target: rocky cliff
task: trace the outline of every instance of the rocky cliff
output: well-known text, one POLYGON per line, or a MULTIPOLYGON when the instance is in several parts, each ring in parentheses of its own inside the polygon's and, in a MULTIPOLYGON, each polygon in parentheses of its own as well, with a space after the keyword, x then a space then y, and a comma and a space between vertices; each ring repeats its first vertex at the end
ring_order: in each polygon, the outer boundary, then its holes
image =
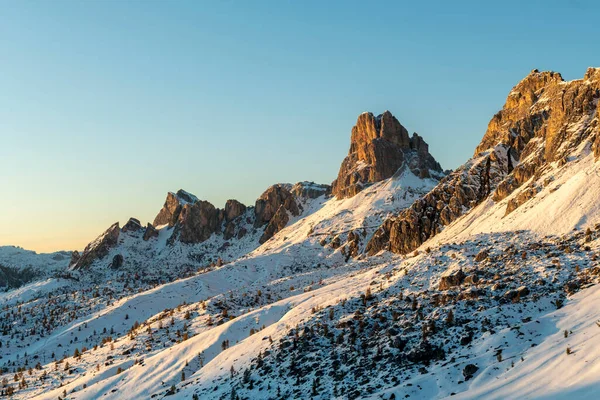
POLYGON ((76 252, 73 253, 72 259, 69 268, 75 270, 88 268, 95 260, 103 258, 108 254, 110 249, 117 245, 119 237, 120 230, 118 221, 116 222, 101 235, 92 242, 88 244, 81 255, 76 252))
POLYGON ((600 96, 600 69, 590 68, 582 79, 565 82, 559 73, 534 70, 511 90, 504 106, 491 120, 481 143, 477 146, 474 157, 452 174, 442 180, 436 188, 395 217, 386 220, 369 242, 366 252, 373 254, 383 249, 398 253, 408 253, 439 232, 446 226, 489 197, 495 201, 500 201, 519 189, 518 193, 508 203, 506 212, 509 213, 536 195, 544 183, 536 179, 546 170, 563 166, 571 160, 569 155, 582 145, 589 145, 598 158, 600 151, 598 128, 598 100, 600 96), (527 182, 528 186, 520 188, 527 182))
POLYGON ((165 203, 153 222, 153 226, 155 227, 166 224, 173 227, 177 221, 182 208, 185 204, 192 204, 198 201, 197 197, 181 189, 175 193, 171 192, 168 193, 165 203))
POLYGON ((389 111, 385 111, 382 115, 375 116, 371 113, 364 113, 359 116, 356 125, 352 128, 350 149, 348 155, 343 161, 336 180, 332 184, 332 194, 339 198, 351 197, 370 184, 392 177, 405 162, 413 173, 422 178, 428 177, 432 174, 441 175, 442 171, 441 167, 429 153, 428 145, 420 136, 415 133, 410 137, 407 131, 389 111))
POLYGON ((257 199, 254 207, 249 207, 234 199, 227 200, 223 209, 217 208, 208 201, 200 200, 194 195, 183 190, 168 193, 163 206, 152 223, 144 227, 137 218, 130 218, 120 230, 117 222, 88 246, 82 253, 73 252, 69 268, 77 270, 88 267, 99 260, 114 269, 118 269, 129 262, 131 249, 137 247, 134 251, 147 252, 155 245, 163 246, 156 241, 161 233, 166 234, 166 242, 172 250, 176 244, 197 245, 205 242, 214 235, 218 236, 217 240, 205 247, 190 251, 193 257, 200 259, 218 258, 231 246, 251 250, 266 242, 289 223, 290 218, 300 216, 305 205, 312 200, 330 193, 331 187, 310 182, 301 182, 294 184, 277 184, 270 187, 257 199), (119 245, 120 232, 130 250, 115 249, 112 253, 117 253, 112 261, 104 259, 114 247, 119 245), (121 250, 126 256, 120 254, 121 250))

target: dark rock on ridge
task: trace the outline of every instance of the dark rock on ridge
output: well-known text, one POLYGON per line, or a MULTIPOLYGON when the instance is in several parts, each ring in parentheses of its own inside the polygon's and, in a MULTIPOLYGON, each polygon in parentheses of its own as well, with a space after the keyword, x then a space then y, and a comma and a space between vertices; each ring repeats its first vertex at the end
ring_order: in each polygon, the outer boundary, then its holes
POLYGON ((214 233, 218 232, 222 218, 222 213, 207 201, 198 201, 193 204, 185 204, 182 208, 179 215, 173 236, 178 238, 182 243, 199 243, 205 241, 214 233))
POLYGON ((138 231, 142 229, 142 226, 139 220, 135 218, 130 218, 126 224, 122 227, 121 231, 124 232, 134 232, 138 231))
POLYGON ((116 245, 118 241, 120 231, 118 222, 116 222, 106 231, 91 243, 87 245, 80 257, 75 263, 70 265, 70 268, 77 270, 87 268, 96 260, 103 258, 109 253, 110 249, 116 245))
POLYGON ((154 227, 167 224, 170 226, 174 226, 177 221, 182 208, 186 204, 192 204, 199 200, 195 196, 181 189, 175 193, 171 192, 168 193, 167 198, 162 208, 156 217, 153 223, 154 227))
POLYGON ((319 197, 323 195, 329 195, 331 192, 331 185, 319 184, 312 182, 303 181, 305 182, 299 182, 293 185, 290 192, 297 198, 306 198, 313 199, 319 197))
POLYGON ((283 204, 278 207, 278 209, 267 225, 260 239, 259 238, 259 243, 263 244, 286 226, 289 221, 289 217, 288 212, 283 204))
POLYGON ((282 206, 294 216, 298 216, 300 213, 296 200, 287 187, 281 184, 277 184, 270 187, 257 199, 254 210, 255 214, 255 226, 259 227, 264 225, 271 221, 281 206, 282 206))
POLYGON ((143 236, 143 240, 147 241, 151 238, 156 237, 158 237, 159 233, 158 231, 152 224, 148 223, 143 236))
POLYGON ((80 253, 76 250, 71 253, 71 257, 70 261, 69 266, 71 266, 77 263, 81 257, 80 253))

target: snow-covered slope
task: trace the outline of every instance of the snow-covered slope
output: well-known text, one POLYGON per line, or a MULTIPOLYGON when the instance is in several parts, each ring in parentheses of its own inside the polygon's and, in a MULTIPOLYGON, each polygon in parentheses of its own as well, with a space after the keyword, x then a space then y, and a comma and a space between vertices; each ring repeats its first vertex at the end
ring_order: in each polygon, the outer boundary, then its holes
POLYGON ((565 166, 555 164, 539 177, 531 178, 530 182, 545 182, 544 186, 527 201, 510 213, 506 213, 507 205, 514 199, 519 197, 522 192, 518 190, 499 202, 489 198, 469 213, 448 227, 430 241, 425 243, 423 248, 435 243, 440 243, 483 233, 504 232, 527 230, 539 236, 551 234, 561 235, 576 229, 583 229, 593 226, 600 221, 600 166, 591 152, 589 143, 583 143, 565 166))
POLYGON ((409 170, 402 169, 394 177, 371 186, 354 197, 341 200, 324 196, 303 199, 299 204, 301 214, 291 218, 287 226, 260 247, 257 241, 263 231, 247 225, 248 233, 240 240, 231 240, 229 246, 223 246, 225 239, 218 234, 199 244, 168 243, 173 228, 166 226, 158 227, 158 236, 145 241, 141 230, 120 232, 117 243, 87 269, 71 271, 73 281, 58 280, 25 286, 18 291, 1 298, 3 306, 13 304, 17 298, 25 303, 17 314, 5 314, 7 334, 21 331, 11 324, 24 313, 28 314, 26 327, 44 326, 7 343, 0 351, 4 366, 42 360, 40 373, 33 369, 31 376, 38 377, 45 373, 43 382, 18 390, 17 396, 55 398, 75 389, 74 398, 96 398, 102 394, 110 397, 147 398, 152 395, 164 395, 169 388, 180 381, 182 369, 187 376, 203 370, 197 357, 202 353, 202 363, 208 364, 220 353, 223 340, 228 340, 231 347, 245 339, 249 331, 277 324, 292 308, 312 297, 312 290, 327 288, 371 264, 370 260, 355 263, 350 256, 348 234, 358 232, 352 242, 360 250, 364 240, 389 214, 401 210, 436 185, 435 179, 419 179, 409 170), (43 295, 53 299, 52 309, 61 311, 61 315, 49 321, 43 319, 48 306, 41 300, 43 295), (126 261, 117 269, 112 268, 111 262, 119 254, 126 261), (189 277, 164 284, 176 274, 189 277), (150 375, 143 373, 144 365, 158 371, 150 375), (216 255, 224 261, 217 264, 216 255), (76 351, 81 354, 71 360, 76 351))
POLYGON ((439 182, 435 179, 429 178, 421 179, 416 176, 407 168, 403 167, 393 177, 377 183, 363 190, 353 197, 342 199, 321 197, 310 205, 303 218, 292 220, 286 228, 278 235, 249 255, 262 254, 273 254, 280 253, 294 247, 311 248, 328 255, 330 249, 347 257, 355 246, 354 256, 362 253, 367 240, 386 218, 411 205, 414 201, 427 193, 439 182), (357 234, 349 239, 350 232, 357 234))
POLYGON ((51 277, 66 270, 71 256, 71 252, 65 251, 38 254, 38 253, 13 246, 0 246, 0 290, 5 289, 16 288, 24 284, 34 280, 41 280, 45 278, 51 277))
POLYGON ((467 392, 456 397, 458 399, 505 399, 510 398, 533 399, 596 399, 600 386, 600 311, 597 306, 600 302, 600 286, 596 285, 573 296, 565 307, 540 317, 538 330, 542 339, 535 347, 527 351, 525 360, 516 363, 514 368, 500 371, 489 371, 495 378, 489 379, 474 380, 467 392))
POLYGON ((14 246, 0 246, 0 264, 8 267, 23 268, 29 267, 37 270, 41 270, 45 269, 50 270, 65 269, 69 262, 71 254, 71 251, 62 251, 51 253, 39 253, 14 246))
MULTIPOLYGON (((231 200, 222 211, 186 192, 170 193, 154 224, 144 228, 132 219, 120 231, 118 224, 102 235, 65 276, 33 282, 0 295, 0 363, 3 391, 11 390, 14 398, 67 399, 282 399, 286 398, 399 399, 595 398, 600 385, 598 348, 600 316, 595 307, 600 295, 600 207, 598 203, 600 143, 597 118, 600 70, 590 69, 582 80, 564 82, 559 74, 535 70, 511 91, 502 111, 494 116, 473 158, 439 182, 422 170, 403 167, 391 175, 381 159, 371 169, 385 171, 387 179, 353 176, 355 168, 342 168, 341 173, 351 189, 334 199, 323 184, 273 185, 250 208, 231 200)), ((375 124, 369 133, 357 123, 349 155, 383 137, 409 137, 400 124, 375 124)), ((428 155, 427 145, 416 135, 404 150, 428 155)))

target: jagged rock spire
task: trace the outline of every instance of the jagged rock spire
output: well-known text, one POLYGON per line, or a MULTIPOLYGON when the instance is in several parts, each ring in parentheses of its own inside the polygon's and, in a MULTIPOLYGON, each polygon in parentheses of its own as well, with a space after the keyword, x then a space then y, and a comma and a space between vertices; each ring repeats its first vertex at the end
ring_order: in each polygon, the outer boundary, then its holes
POLYGON ((342 163, 337 178, 332 185, 332 193, 339 198, 352 197, 368 185, 391 177, 405 164, 418 176, 424 178, 430 176, 430 171, 442 173, 441 167, 429 153, 428 144, 415 132, 411 138, 407 131, 389 111, 385 111, 382 115, 375 116, 369 112, 361 114, 352 130, 349 154, 342 163))

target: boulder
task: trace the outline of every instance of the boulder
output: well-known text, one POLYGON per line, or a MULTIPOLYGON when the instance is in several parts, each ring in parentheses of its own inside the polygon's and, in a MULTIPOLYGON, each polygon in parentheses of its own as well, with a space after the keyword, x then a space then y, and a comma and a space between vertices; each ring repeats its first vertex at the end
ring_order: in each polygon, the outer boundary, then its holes
POLYGON ((406 355, 407 359, 411 362, 416 363, 428 363, 434 360, 440 360, 444 359, 445 355, 443 348, 433 345, 427 341, 421 341, 418 345, 412 348, 406 355))
POLYGON ((110 268, 113 269, 117 269, 121 268, 124 262, 124 257, 120 254, 118 254, 114 256, 110 265, 110 268))
POLYGON ((525 286, 522 286, 516 289, 510 290, 509 290, 505 293, 503 297, 507 300, 514 302, 518 301, 521 298, 526 296, 530 293, 529 289, 525 286))
POLYGON ((143 240, 147 241, 152 238, 154 237, 158 237, 159 233, 158 231, 152 224, 148 223, 143 236, 143 240))
POLYGON ((465 379, 465 381, 467 381, 472 378, 474 374, 478 371, 479 368, 475 365, 473 364, 469 364, 464 367, 462 372, 465 379))
POLYGON ((482 250, 476 255, 475 260, 477 262, 481 262, 488 258, 489 254, 487 250, 483 249, 485 250, 482 250))
POLYGON ((438 286, 438 290, 448 290, 454 287, 460 286, 466 276, 464 272, 460 269, 455 271, 445 274, 440 277, 440 281, 438 286))
POLYGON ((466 285, 474 285, 478 284, 480 280, 478 276, 479 275, 473 274, 472 275, 466 276, 466 277, 463 282, 466 285))

